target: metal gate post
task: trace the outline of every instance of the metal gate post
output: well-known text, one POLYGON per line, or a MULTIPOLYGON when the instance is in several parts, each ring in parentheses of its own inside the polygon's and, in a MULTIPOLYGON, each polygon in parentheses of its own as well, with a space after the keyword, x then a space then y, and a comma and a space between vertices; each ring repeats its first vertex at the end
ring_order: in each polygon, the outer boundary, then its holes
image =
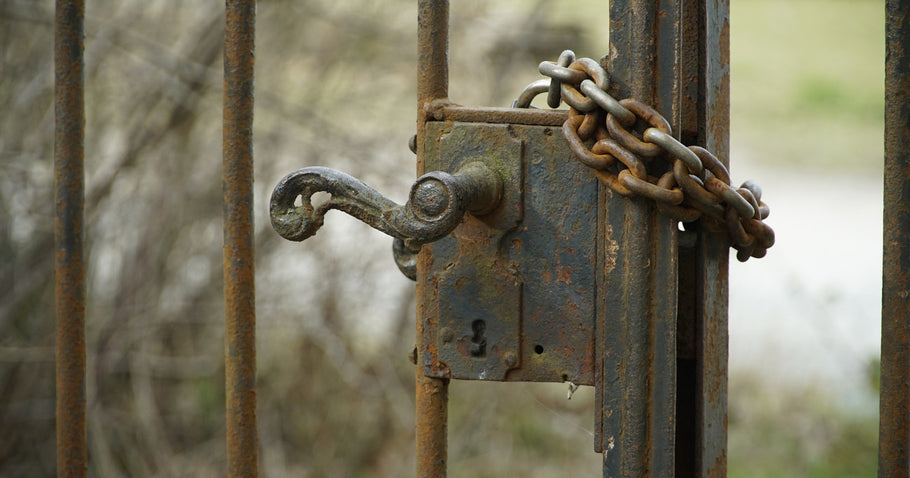
MULTIPOLYGON (((696 228, 685 234, 680 242, 680 259, 678 325, 676 470, 677 477, 726 477, 727 407, 728 304, 728 288, 729 242, 725 235, 696 228)), ((704 144, 729 168, 729 0, 682 2, 682 50, 680 78, 687 79, 682 82, 679 129, 682 141, 688 144, 704 144)))
MULTIPOLYGON (((429 305, 418 299, 417 312, 415 361, 416 387, 415 399, 416 407, 415 423, 416 443, 416 477, 421 478, 440 478, 446 476, 447 448, 447 412, 449 379, 425 376, 422 356, 424 331, 428 325, 423 320, 438 320, 423 311, 429 305)), ((448 28, 449 0, 419 0, 418 5, 418 31, 417 128, 416 145, 418 177, 425 173, 426 147, 425 149, 428 115, 427 107, 434 100, 448 98, 448 28)), ((417 274, 425 274, 430 264, 426 249, 418 255, 417 274)), ((421 290, 422 282, 418 281, 417 297, 425 297, 421 290)))
POLYGON ((225 303, 225 355, 227 470, 230 477, 253 477, 258 475, 258 435, 256 425, 256 387, 253 196, 253 152, 252 143, 255 11, 256 0, 228 0, 226 4, 224 41, 223 150, 224 225, 223 272, 225 303))
POLYGON ((898 0, 889 0, 886 5, 885 125, 883 253, 880 430, 879 455, 879 477, 909 476, 910 472, 910 301, 907 296, 910 289, 910 126, 910 52, 906 49, 910 41, 910 3, 898 0))
POLYGON ((84 213, 84 0, 57 0, 55 15, 55 131, 54 161, 55 171, 55 294, 56 316, 56 390, 57 474, 61 477, 84 477, 87 473, 87 458, 85 378, 86 351, 85 338, 85 312, 84 213))
MULTIPOLYGON (((603 427, 604 476, 724 476, 726 469, 727 274, 729 247, 725 235, 696 230, 680 233, 678 252, 674 225, 653 213, 652 236, 646 248, 620 239, 619 249, 625 253, 625 261, 635 260, 630 253, 649 254, 651 271, 622 271, 608 259, 604 284, 615 300, 628 300, 628 308, 641 307, 639 318, 630 314, 619 337, 604 330, 605 354, 603 384, 618 380, 620 387, 598 387, 603 427), (631 282, 651 289, 636 302, 621 285, 631 282), (619 398, 609 393, 618 388, 626 393, 626 408, 616 417, 619 398), (636 350, 635 344, 646 344, 647 350, 636 350), (610 430, 617 431, 625 438, 613 437, 610 430)), ((611 3, 610 64, 613 76, 621 86, 620 94, 652 104, 665 115, 683 144, 704 144, 725 162, 728 155, 729 73, 728 1, 688 0, 684 1, 616 0, 611 3)), ((611 212, 611 224, 621 224, 629 212, 611 212)), ((616 234, 611 228, 601 232, 616 234)))
MULTIPOLYGON (((603 476, 608 477, 635 476, 672 476, 674 459, 676 368, 677 240, 675 221, 657 213, 652 204, 640 201, 608 199, 614 193, 601 183, 600 190, 601 225, 598 234, 598 254, 602 275, 598 296, 603 297, 598 314, 600 359, 596 386, 598 420, 601 424, 600 442, 594 447, 603 452, 603 476), (610 304, 622 304, 622 317, 610 319, 604 315, 610 304), (618 331, 600 325, 618 323, 618 331)), ((679 90, 680 10, 677 2, 642 0, 613 0, 610 5, 610 53, 608 69, 619 88, 618 97, 630 97, 652 105, 667 117, 675 131, 679 131, 679 90)))

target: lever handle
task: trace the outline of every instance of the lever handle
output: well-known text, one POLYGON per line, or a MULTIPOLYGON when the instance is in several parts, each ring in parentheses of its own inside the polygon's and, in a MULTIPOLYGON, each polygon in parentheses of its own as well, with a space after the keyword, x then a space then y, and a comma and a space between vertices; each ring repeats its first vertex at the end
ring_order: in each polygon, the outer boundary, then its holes
POLYGON ((471 161, 452 174, 440 171, 430 172, 418 178, 411 188, 408 202, 404 205, 398 205, 361 181, 345 173, 325 167, 306 167, 291 173, 281 180, 273 191, 270 202, 270 214, 272 227, 284 238, 293 241, 302 241, 315 234, 323 224, 325 213, 332 209, 343 211, 365 222, 374 228, 403 241, 407 250, 415 254, 423 244, 435 241, 447 235, 460 223, 465 212, 480 216, 496 209, 502 194, 502 180, 496 172, 480 161, 471 161), (318 192, 328 192, 331 196, 329 200, 317 207, 312 204, 312 196, 318 192), (302 200, 299 206, 295 204, 298 197, 302 200))

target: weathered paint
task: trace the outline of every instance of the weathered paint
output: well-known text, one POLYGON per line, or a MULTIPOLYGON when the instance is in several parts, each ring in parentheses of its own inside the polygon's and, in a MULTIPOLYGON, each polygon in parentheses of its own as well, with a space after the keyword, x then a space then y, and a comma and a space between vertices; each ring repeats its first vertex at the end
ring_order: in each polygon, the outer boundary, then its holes
POLYGON ((256 377, 253 202, 253 150, 252 139, 256 0, 226 0, 225 31, 223 117, 223 163, 224 229, 223 264, 225 307, 226 438, 227 444, 227 475, 233 477, 258 477, 258 435, 256 423, 256 377))
POLYGON ((87 456, 85 374, 86 355, 85 332, 85 318, 84 203, 84 18, 85 6, 83 0, 57 0, 55 16, 55 135, 54 158, 55 182, 55 293, 56 319, 56 384, 57 474, 61 477, 84 477, 87 473, 87 456))
POLYGON ((886 4, 885 124, 882 317, 879 477, 910 476, 910 299, 910 201, 910 110, 910 3, 898 0, 889 0, 886 4))

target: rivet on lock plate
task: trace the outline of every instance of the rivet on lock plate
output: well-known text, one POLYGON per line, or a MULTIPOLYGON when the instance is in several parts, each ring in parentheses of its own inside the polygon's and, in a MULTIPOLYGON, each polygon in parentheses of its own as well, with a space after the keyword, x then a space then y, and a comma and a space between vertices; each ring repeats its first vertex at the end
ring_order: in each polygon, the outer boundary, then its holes
POLYGON ((422 248, 428 256, 427 273, 419 277, 424 325, 424 348, 419 355, 428 375, 460 379, 594 383, 595 280, 598 185, 590 170, 574 159, 557 127, 453 122, 430 122, 426 131, 426 170, 454 171, 471 162, 483 162, 502 177, 502 197, 496 208, 485 214, 470 214, 447 236, 422 248))

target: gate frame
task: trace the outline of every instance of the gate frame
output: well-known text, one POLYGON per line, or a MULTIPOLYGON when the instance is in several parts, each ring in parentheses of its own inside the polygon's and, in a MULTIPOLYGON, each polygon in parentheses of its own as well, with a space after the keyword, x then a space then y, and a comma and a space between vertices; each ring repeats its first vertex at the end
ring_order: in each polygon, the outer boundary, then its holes
MULTIPOLYGON (((85 415, 85 305, 84 222, 84 0, 56 0, 55 18, 55 265, 57 416, 57 476, 86 476, 87 470, 85 415)), ((632 93, 666 111, 684 143, 704 144, 721 158, 728 157, 729 91, 729 0, 668 1, 611 1, 611 49, 617 69, 623 61, 636 80, 632 93)), ((255 476, 258 472, 255 414, 255 369, 252 243, 244 229, 252 226, 252 189, 252 104, 254 0, 227 0, 225 40, 225 165, 226 207, 239 206, 241 218, 225 213, 225 250, 227 406, 230 476, 255 476), (228 247, 237 247, 241 265, 236 281, 227 277, 235 269, 228 247), (240 72, 227 67, 234 59, 245 66, 240 72), (228 26, 233 19, 242 22, 241 31, 228 26), (245 49, 246 58, 228 57, 245 49), (228 87, 239 81, 239 90, 228 87)), ((904 48, 910 41, 910 6, 899 0, 886 1, 886 88, 881 382, 879 476, 907 475, 910 470, 910 304, 905 297, 910 285, 910 207, 901 197, 910 186, 910 123, 908 55, 904 48)), ((729 254, 721 238, 699 231, 685 232, 679 242, 678 342, 676 346, 675 473, 680 476, 725 476, 726 470, 727 271, 729 254)), ((422 174, 428 103, 447 96, 448 0, 418 0, 418 174, 422 174)), ((425 377, 417 366, 417 476, 445 476, 448 380, 425 377)), ((651 468, 649 474, 671 474, 651 468)), ((418 322, 417 338, 423 336, 418 322)))

